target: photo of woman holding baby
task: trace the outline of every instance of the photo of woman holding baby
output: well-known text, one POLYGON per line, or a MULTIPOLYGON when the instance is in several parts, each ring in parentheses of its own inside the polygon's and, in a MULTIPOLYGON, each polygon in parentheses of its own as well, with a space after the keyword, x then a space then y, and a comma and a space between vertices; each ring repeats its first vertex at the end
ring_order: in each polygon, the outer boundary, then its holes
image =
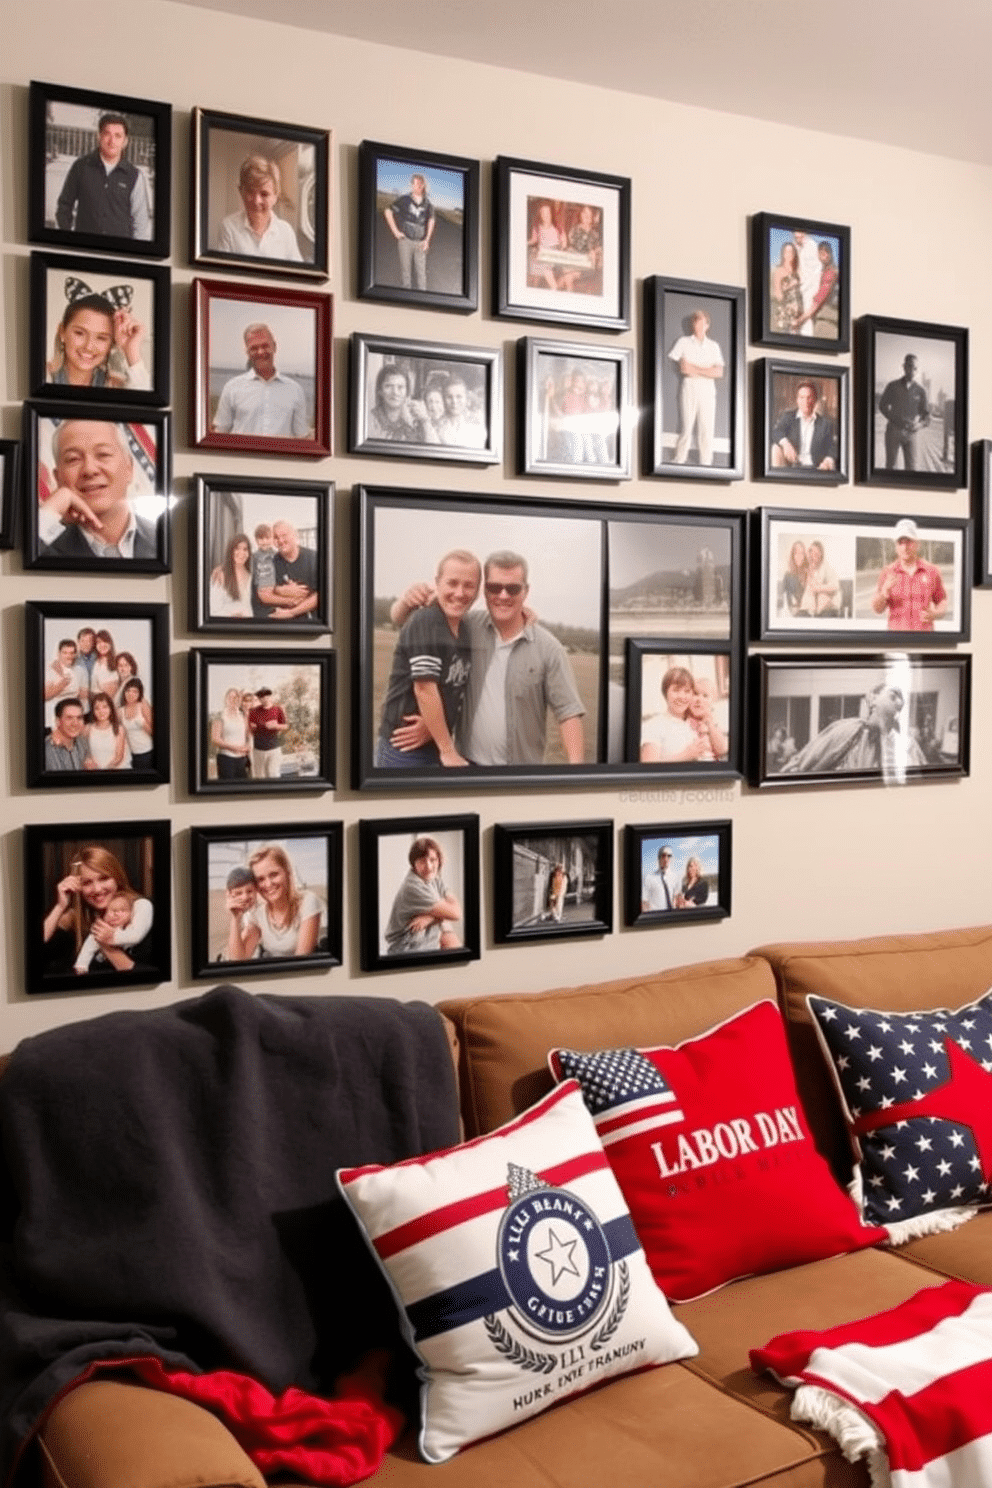
POLYGON ((628 759, 645 764, 680 766, 686 769, 727 766, 731 756, 732 713, 731 708, 731 654, 711 651, 676 654, 659 649, 658 643, 631 639, 628 643, 628 759))

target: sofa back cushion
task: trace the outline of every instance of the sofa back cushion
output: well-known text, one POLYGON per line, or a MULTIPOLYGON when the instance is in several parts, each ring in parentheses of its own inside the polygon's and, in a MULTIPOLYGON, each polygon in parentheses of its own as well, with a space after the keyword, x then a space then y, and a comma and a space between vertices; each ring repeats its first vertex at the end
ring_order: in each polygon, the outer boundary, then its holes
POLYGON ((488 1132, 525 1110, 553 1085, 547 1061, 550 1050, 562 1046, 583 1050, 677 1043, 776 993, 768 963, 757 957, 722 960, 609 982, 528 994, 487 996, 441 1002, 438 1009, 455 1023, 459 1045, 462 1112, 467 1136, 488 1132))
POLYGON ((817 1145, 830 1162, 839 1180, 846 1184, 851 1174, 851 1151, 833 1079, 820 1048, 805 999, 810 994, 835 1000, 855 1008, 875 1008, 907 1013, 919 1008, 955 1007, 978 998, 992 986, 992 925, 941 932, 869 938, 850 941, 778 943, 757 948, 751 955, 765 958, 773 971, 788 1032, 800 1097, 817 1145))

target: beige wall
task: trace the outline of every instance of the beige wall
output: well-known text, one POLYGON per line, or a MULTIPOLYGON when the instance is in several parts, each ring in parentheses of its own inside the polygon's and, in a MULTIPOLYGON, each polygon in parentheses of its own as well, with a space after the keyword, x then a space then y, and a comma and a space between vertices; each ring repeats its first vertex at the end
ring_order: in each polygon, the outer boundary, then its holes
MULTIPOLYGON (((173 268, 175 571, 171 577, 120 579, 24 575, 17 555, 3 554, 0 776, 7 799, 3 820, 0 932, 8 970, 0 1010, 0 1050, 45 1026, 118 1008, 152 1006, 200 991, 189 975, 189 826, 258 820, 259 802, 191 798, 186 792, 185 649, 204 640, 186 630, 189 477, 195 470, 330 478, 337 482, 336 647, 339 653, 338 776, 349 781, 351 486, 363 482, 457 491, 741 509, 764 504, 962 515, 968 510, 967 492, 918 496, 890 490, 777 488, 750 481, 724 486, 646 480, 586 487, 516 478, 509 454, 503 470, 339 457, 313 463, 192 452, 187 441, 189 110, 196 105, 334 129, 331 242, 335 307, 335 447, 345 450, 346 338, 356 330, 504 348, 509 410, 514 409, 513 343, 536 327, 490 318, 488 163, 499 153, 631 175, 633 182, 634 329, 620 340, 640 348, 640 282, 651 273, 743 285, 746 277, 746 218, 754 210, 784 211, 851 225, 853 310, 971 327, 971 438, 990 434, 992 319, 987 258, 992 235, 990 171, 915 153, 470 64, 434 59, 150 0, 131 0, 112 28, 81 24, 77 0, 50 0, 39 10, 21 9, 5 26, 0 93, 3 267, 0 433, 14 437, 27 384, 26 120, 30 78, 170 100, 174 109, 173 268), (174 700, 172 786, 115 793, 24 790, 22 604, 27 598, 104 599, 171 602, 174 700), (175 981, 146 991, 25 997, 21 946, 25 892, 35 918, 48 908, 20 883, 21 826, 67 818, 170 817, 173 825, 175 981), (364 137, 483 160, 482 312, 464 318, 355 300, 356 146, 364 137)), ((467 790, 420 798, 349 791, 264 803, 275 819, 342 818, 346 827, 345 962, 331 974, 251 980, 255 991, 361 992, 431 1000, 468 992, 532 989, 735 954, 768 939, 842 936, 958 925, 989 920, 989 737, 992 595, 974 595, 974 690, 972 778, 895 788, 839 788, 760 793, 734 782, 484 793, 467 790), (603 816, 622 824, 732 817, 734 828, 733 914, 719 924, 617 932, 605 939, 495 948, 491 942, 491 824, 603 816), (362 977, 358 968, 357 825, 361 818, 478 809, 483 829, 483 957, 469 966, 362 977)), ((551 328, 547 333, 581 341, 583 333, 551 328)))

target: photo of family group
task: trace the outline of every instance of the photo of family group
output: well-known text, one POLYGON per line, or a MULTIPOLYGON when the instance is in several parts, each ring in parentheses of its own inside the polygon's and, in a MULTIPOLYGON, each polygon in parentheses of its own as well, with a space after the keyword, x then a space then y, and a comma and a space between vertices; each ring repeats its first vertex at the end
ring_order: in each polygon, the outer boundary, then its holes
POLYGON ((333 606, 329 586, 333 488, 325 483, 283 482, 249 478, 196 476, 196 582, 191 588, 192 624, 196 629, 246 633, 285 634, 295 632, 308 634, 330 629, 333 606))
POLYGON ((79 824, 25 826, 25 884, 35 887, 27 892, 26 991, 88 991, 96 987, 150 984, 168 980, 171 974, 169 821, 146 821, 129 823, 92 823, 88 836, 79 837, 79 824))
POLYGON ((611 821, 503 826, 495 825, 493 839, 494 937, 496 943, 609 933, 612 929, 613 825, 611 821))
POLYGON ((334 784, 332 728, 334 653, 201 651, 193 648, 190 653, 190 689, 195 721, 191 734, 190 787, 193 793, 267 793, 283 791, 321 791, 334 784))
POLYGON ((478 816, 360 821, 361 927, 362 970, 384 970, 403 961, 432 965, 478 959, 480 952, 478 888, 478 816))
POLYGON ((629 408, 632 354, 629 349, 607 352, 570 343, 523 338, 518 343, 518 389, 521 395, 521 469, 524 473, 619 479, 628 478, 631 472, 631 417, 629 408))
POLYGON ((37 700, 27 716, 28 785, 89 786, 138 784, 168 780, 168 693, 166 663, 166 605, 83 607, 65 603, 29 602, 25 607, 26 641, 30 694, 37 700))
POLYGON ((627 642, 628 710, 627 757, 645 763, 697 766, 728 763, 731 748, 731 663, 729 653, 700 650, 673 653, 656 642, 632 639, 627 642))
POLYGON ((970 634, 970 537, 967 520, 955 518, 861 516, 857 514, 763 510, 761 514, 763 567, 761 590, 761 637, 801 633, 823 639, 878 634, 904 634, 915 642, 964 640, 970 634))
POLYGON ((298 961, 305 957, 308 965, 326 967, 341 964, 341 865, 342 837, 340 823, 316 822, 303 827, 274 826, 267 835, 245 835, 245 829, 193 829, 192 838, 195 902, 202 910, 195 921, 197 942, 194 952, 194 976, 216 977, 219 965, 237 965, 239 974, 265 974, 287 968, 299 971, 298 961))
POLYGON ((354 452, 482 463, 497 462, 502 452, 502 382, 500 353, 493 350, 354 334, 351 339, 351 398, 350 447, 354 452))
POLYGON ((628 826, 625 830, 625 890, 626 924, 633 925, 680 923, 684 918, 699 920, 721 918, 730 913, 731 864, 731 824, 728 820, 660 826, 628 826))

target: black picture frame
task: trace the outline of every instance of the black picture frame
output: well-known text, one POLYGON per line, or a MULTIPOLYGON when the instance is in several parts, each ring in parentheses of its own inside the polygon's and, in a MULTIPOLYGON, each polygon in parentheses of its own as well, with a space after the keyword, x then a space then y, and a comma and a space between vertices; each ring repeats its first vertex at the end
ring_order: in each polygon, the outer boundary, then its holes
MULTIPOLYGON (((971 639, 972 533, 966 518, 827 511, 768 507, 752 512, 753 598, 753 635, 757 640, 848 644, 854 642, 947 646, 971 639), (891 623, 903 619, 901 608, 875 611, 872 602, 887 570, 897 559, 896 535, 901 532, 917 543, 916 560, 937 567, 948 602, 947 611, 929 630, 891 623), (808 549, 816 542, 823 562, 813 565, 814 585, 809 586, 808 549)), ((907 596, 919 610, 933 585, 907 596)))
POLYGON ((238 270, 299 278, 328 279, 329 270, 329 165, 333 131, 195 107, 192 112, 192 143, 191 262, 238 270), (264 254, 253 247, 253 238, 242 203, 242 170, 247 166, 243 186, 264 188, 274 199, 270 206, 270 241, 264 254))
POLYGON ((357 298, 462 313, 478 309, 479 211, 480 166, 477 160, 363 139, 358 148, 358 186, 359 220, 357 298), (434 226, 426 256, 424 286, 416 285, 417 269, 415 250, 408 250, 411 262, 404 265, 393 240, 398 237, 385 215, 385 210, 409 194, 414 175, 425 179, 425 199, 431 204, 434 226), (408 272, 412 283, 405 287, 402 281, 408 272))
POLYGON ((860 784, 899 785, 919 780, 959 778, 970 774, 971 654, 902 652, 853 655, 794 653, 780 656, 756 655, 751 657, 749 779, 752 786, 775 788, 860 784))
POLYGON ((193 978, 215 980, 228 975, 245 976, 328 971, 342 964, 343 826, 340 821, 313 821, 305 824, 278 822, 263 833, 242 827, 195 827, 190 830, 193 908, 190 970, 193 978), (287 949, 266 911, 265 897, 252 882, 254 866, 263 867, 271 856, 284 875, 289 868, 294 890, 300 897, 289 931, 298 921, 296 948, 287 949), (239 896, 245 907, 238 916, 239 951, 247 951, 246 929, 259 936, 249 955, 232 956, 229 936, 236 903, 229 895, 239 896), (303 897, 311 894, 320 907, 314 949, 300 949, 300 935, 308 935, 307 921, 313 920, 312 901, 303 897), (257 924, 245 925, 244 917, 257 908, 257 924))
POLYGON ((28 787, 117 788, 166 783, 170 780, 170 688, 168 642, 169 608, 167 604, 83 603, 72 601, 29 601, 24 605, 26 676, 26 783, 28 787), (64 745, 71 753, 49 759, 46 747, 50 732, 58 729, 61 702, 79 703, 69 727, 56 734, 54 743, 81 737, 75 726, 81 720, 85 754, 93 760, 122 758, 120 763, 88 766, 71 762, 74 744, 64 745), (143 734, 151 734, 150 757, 135 765, 131 747, 135 738, 144 743, 143 734), (100 707, 100 718, 93 717, 93 701, 99 691, 109 698, 110 708, 100 707), (68 654, 66 641, 75 647, 74 660, 68 654), (80 642, 88 631, 86 652, 80 642))
MULTIPOLYGON (((232 795, 315 794, 334 788, 335 781, 334 739, 336 657, 334 651, 298 648, 218 649, 192 648, 188 654, 189 695, 191 703, 189 742, 188 787, 192 795, 232 795), (260 706, 281 709, 286 728, 278 730, 289 748, 280 743, 259 751, 253 747, 254 726, 226 729, 224 713, 229 692, 256 698, 265 687, 277 702, 260 706), (279 756, 278 761, 257 758, 259 754, 279 756), (222 752, 229 762, 224 768, 218 759, 222 752), (243 770, 238 759, 247 761, 243 770)), ((247 703, 240 711, 248 718, 247 703)))
POLYGON ((32 396, 99 403, 164 406, 170 403, 170 271, 165 266, 125 260, 99 259, 36 251, 31 253, 29 383, 32 396), (73 374, 66 373, 64 354, 61 366, 55 367, 61 346, 74 326, 82 343, 74 356, 73 374), (134 374, 129 369, 125 348, 116 340, 119 329, 123 340, 130 324, 144 329, 132 338, 140 352, 134 374), (107 336, 108 359, 92 368, 93 340, 107 336), (86 376, 88 371, 91 381, 85 383, 56 380, 63 376, 86 376), (148 387, 139 385, 147 377, 148 387))
POLYGON ((735 481, 744 477, 745 379, 745 290, 741 287, 650 275, 644 282, 644 314, 645 334, 644 369, 643 466, 646 474, 686 480, 735 481), (697 318, 701 313, 709 322, 703 337, 704 357, 694 367, 712 359, 714 345, 722 357, 723 377, 716 379, 682 372, 683 357, 697 331, 697 318), (696 392, 697 385, 715 387, 712 436, 708 439, 710 417, 707 394, 696 392))
POLYGON ((9 550, 18 546, 20 525, 19 520, 21 504, 21 441, 0 438, 0 550, 9 550))
POLYGON ((633 763, 661 763, 671 775, 741 775, 743 747, 741 721, 743 711, 739 672, 730 645, 696 640, 668 641, 651 638, 627 637, 626 728, 626 758, 633 763), (693 700, 684 710, 676 713, 669 695, 673 689, 689 691, 693 700))
POLYGON ((754 473, 757 478, 781 482, 831 486, 846 483, 849 478, 848 449, 849 367, 838 363, 804 363, 762 357, 754 363, 756 416, 754 430, 754 473), (803 419, 813 417, 813 424, 807 453, 802 450, 803 419))
POLYGON ((642 824, 627 824, 624 829, 624 925, 638 928, 695 924, 725 919, 731 914, 732 862, 732 821, 726 819, 690 822, 642 824), (670 880, 662 868, 662 853, 668 847, 670 880), (690 860, 697 859, 697 874, 689 882, 688 867, 690 860))
MULTIPOLYGON (((127 96, 31 81, 29 88, 28 237, 31 242, 164 259, 170 254, 171 160, 172 111, 170 104, 127 96), (133 200, 126 232, 111 231, 117 220, 110 220, 108 230, 89 225, 77 229, 79 195, 58 203, 68 189, 74 191, 69 176, 73 162, 99 149, 98 123, 106 115, 118 115, 126 120, 126 145, 120 160, 124 164, 118 190, 133 200), (147 237, 132 237, 136 226, 145 230, 135 213, 141 211, 142 200, 148 211, 147 237), (129 185, 130 170, 133 166, 144 185, 143 197, 137 176, 129 185)), ((82 178, 85 191, 85 167, 78 168, 76 179, 82 178)), ((100 210, 112 219, 119 214, 100 210)))
MULTIPOLYGON (((333 552, 335 484, 328 481, 304 481, 210 473, 193 475, 193 550, 189 589, 189 624, 194 631, 243 635, 295 636, 323 634, 333 630, 334 603, 333 552), (280 555, 275 527, 291 527, 286 552, 294 546, 313 553, 316 601, 309 609, 310 594, 275 609, 257 599, 269 573, 261 554, 267 541, 274 563, 280 555), (238 571, 238 539, 246 539, 250 550, 251 576, 238 571), (250 601, 245 599, 245 581, 250 578, 250 601)), ((299 573, 294 581, 308 588, 299 573)), ((289 562, 299 565, 299 554, 289 562)))
POLYGON ((24 826, 25 991, 30 994, 58 992, 86 993, 104 989, 116 990, 168 982, 171 976, 170 820, 163 819, 32 824, 24 826), (79 879, 92 883, 94 876, 111 876, 120 890, 134 895, 131 924, 135 934, 151 913, 150 929, 135 946, 117 948, 133 965, 119 969, 93 959, 84 973, 73 971, 75 959, 93 949, 83 936, 98 909, 105 913, 107 892, 88 889, 79 879), (65 890, 66 910, 60 917, 58 885, 74 880, 65 890), (75 914, 79 920, 79 946, 74 928, 58 921, 75 914), (53 926, 48 941, 43 937, 47 923, 53 926))
POLYGON ((968 484, 968 356, 969 336, 968 329, 865 314, 856 322, 855 369, 856 420, 855 427, 856 479, 861 483, 915 489, 955 490, 968 484), (910 356, 922 367, 920 382, 913 378, 915 393, 902 395, 903 408, 900 416, 899 386, 905 383, 905 365, 910 356), (928 421, 917 427, 920 417, 928 421), (916 462, 909 469, 905 460, 916 462))
MULTIPOLYGON (((664 638, 671 652, 704 649, 727 651, 731 673, 731 697, 742 697, 744 512, 512 497, 360 486, 355 489, 352 752, 354 788, 470 790, 518 784, 587 784, 688 773, 686 766, 641 765, 625 755, 627 637, 664 638), (538 618, 527 638, 529 665, 514 704, 514 728, 502 763, 487 734, 471 739, 475 697, 467 693, 464 718, 454 714, 472 671, 457 662, 467 633, 473 659, 485 659, 494 640, 493 607, 505 631, 521 621, 523 604, 538 618), (410 754, 419 734, 412 688, 412 656, 449 641, 454 655, 439 673, 449 687, 446 722, 455 724, 455 751, 475 764, 442 766, 436 748, 410 754), (437 616, 411 624, 412 600, 425 605, 436 566, 444 556, 461 565, 454 608, 469 619, 454 632, 437 616), (479 563, 492 554, 521 557, 529 570, 494 571, 498 594, 480 597, 479 563), (413 717, 414 726, 397 739, 399 720, 413 717)), ((741 773, 736 752, 724 773, 741 773)))
POLYGON ((850 349, 850 292, 851 232, 849 227, 786 214, 759 212, 750 220, 750 274, 751 340, 758 345, 808 352, 844 353, 850 349), (786 245, 796 251, 793 263, 786 263, 786 245), (823 285, 824 269, 833 271, 829 285, 823 285), (829 260, 824 256, 823 245, 829 250, 829 260))
POLYGON ((171 565, 170 500, 171 460, 171 416, 168 411, 146 407, 67 404, 47 401, 23 404, 23 479, 25 510, 23 561, 25 568, 66 573, 168 573, 171 565), (108 507, 126 502, 136 523, 132 557, 102 556, 85 541, 82 522, 73 522, 72 513, 83 503, 95 510, 83 460, 88 449, 110 472, 102 486, 97 516, 106 520, 108 507), (71 424, 74 443, 67 445, 62 469, 53 453, 53 438, 58 427, 71 424), (60 486, 73 491, 77 500, 68 502, 65 522, 54 509, 44 507, 60 486))
MULTIPOLYGON (((359 821, 360 889, 359 908, 361 969, 366 972, 464 964, 481 956, 479 900, 479 817, 473 814, 424 816, 359 821), (427 838, 442 850, 443 885, 462 912, 449 933, 461 943, 443 947, 444 930, 435 935, 427 925, 395 941, 399 949, 390 949, 386 937, 392 913, 403 914, 403 899, 410 883, 411 902, 425 895, 412 880, 415 870, 409 856, 412 848, 427 838), (421 937, 425 942, 422 950, 415 943, 421 937)), ((422 852, 418 860, 430 863, 422 852)))
POLYGON ((499 317, 614 331, 630 329, 631 217, 631 181, 628 177, 501 156, 494 163, 493 240, 493 314, 499 317), (556 244, 541 242, 542 226, 547 237, 556 234, 556 244))
POLYGON ((199 448, 314 457, 333 454, 333 361, 332 356, 333 296, 320 291, 199 278, 193 280, 192 309, 193 383, 191 442, 199 448), (268 354, 283 382, 290 382, 295 390, 285 396, 289 406, 279 411, 280 432, 250 432, 245 426, 254 418, 251 406, 245 406, 242 383, 230 393, 221 417, 232 426, 224 431, 214 427, 226 388, 244 375, 248 336, 264 341, 264 331, 276 349, 268 354))
POLYGON ((526 337, 517 340, 518 465, 519 473, 569 479, 628 480, 632 474, 632 430, 635 418, 632 397, 633 350, 629 347, 613 347, 526 337))
POLYGON ((613 847, 614 825, 611 819, 494 825, 493 832, 493 936, 495 944, 609 935, 613 928, 613 847))
POLYGON ((992 439, 975 441, 972 446, 971 486, 970 490, 974 540, 974 584, 980 588, 992 587, 992 509, 989 504, 992 491, 992 439))
POLYGON ((349 451, 358 454, 476 464, 501 463, 503 448, 503 398, 502 349, 438 343, 353 332, 350 341, 349 451), (391 410, 387 405, 387 385, 403 377, 407 389, 403 402, 391 410), (465 393, 457 396, 459 384, 465 393))

